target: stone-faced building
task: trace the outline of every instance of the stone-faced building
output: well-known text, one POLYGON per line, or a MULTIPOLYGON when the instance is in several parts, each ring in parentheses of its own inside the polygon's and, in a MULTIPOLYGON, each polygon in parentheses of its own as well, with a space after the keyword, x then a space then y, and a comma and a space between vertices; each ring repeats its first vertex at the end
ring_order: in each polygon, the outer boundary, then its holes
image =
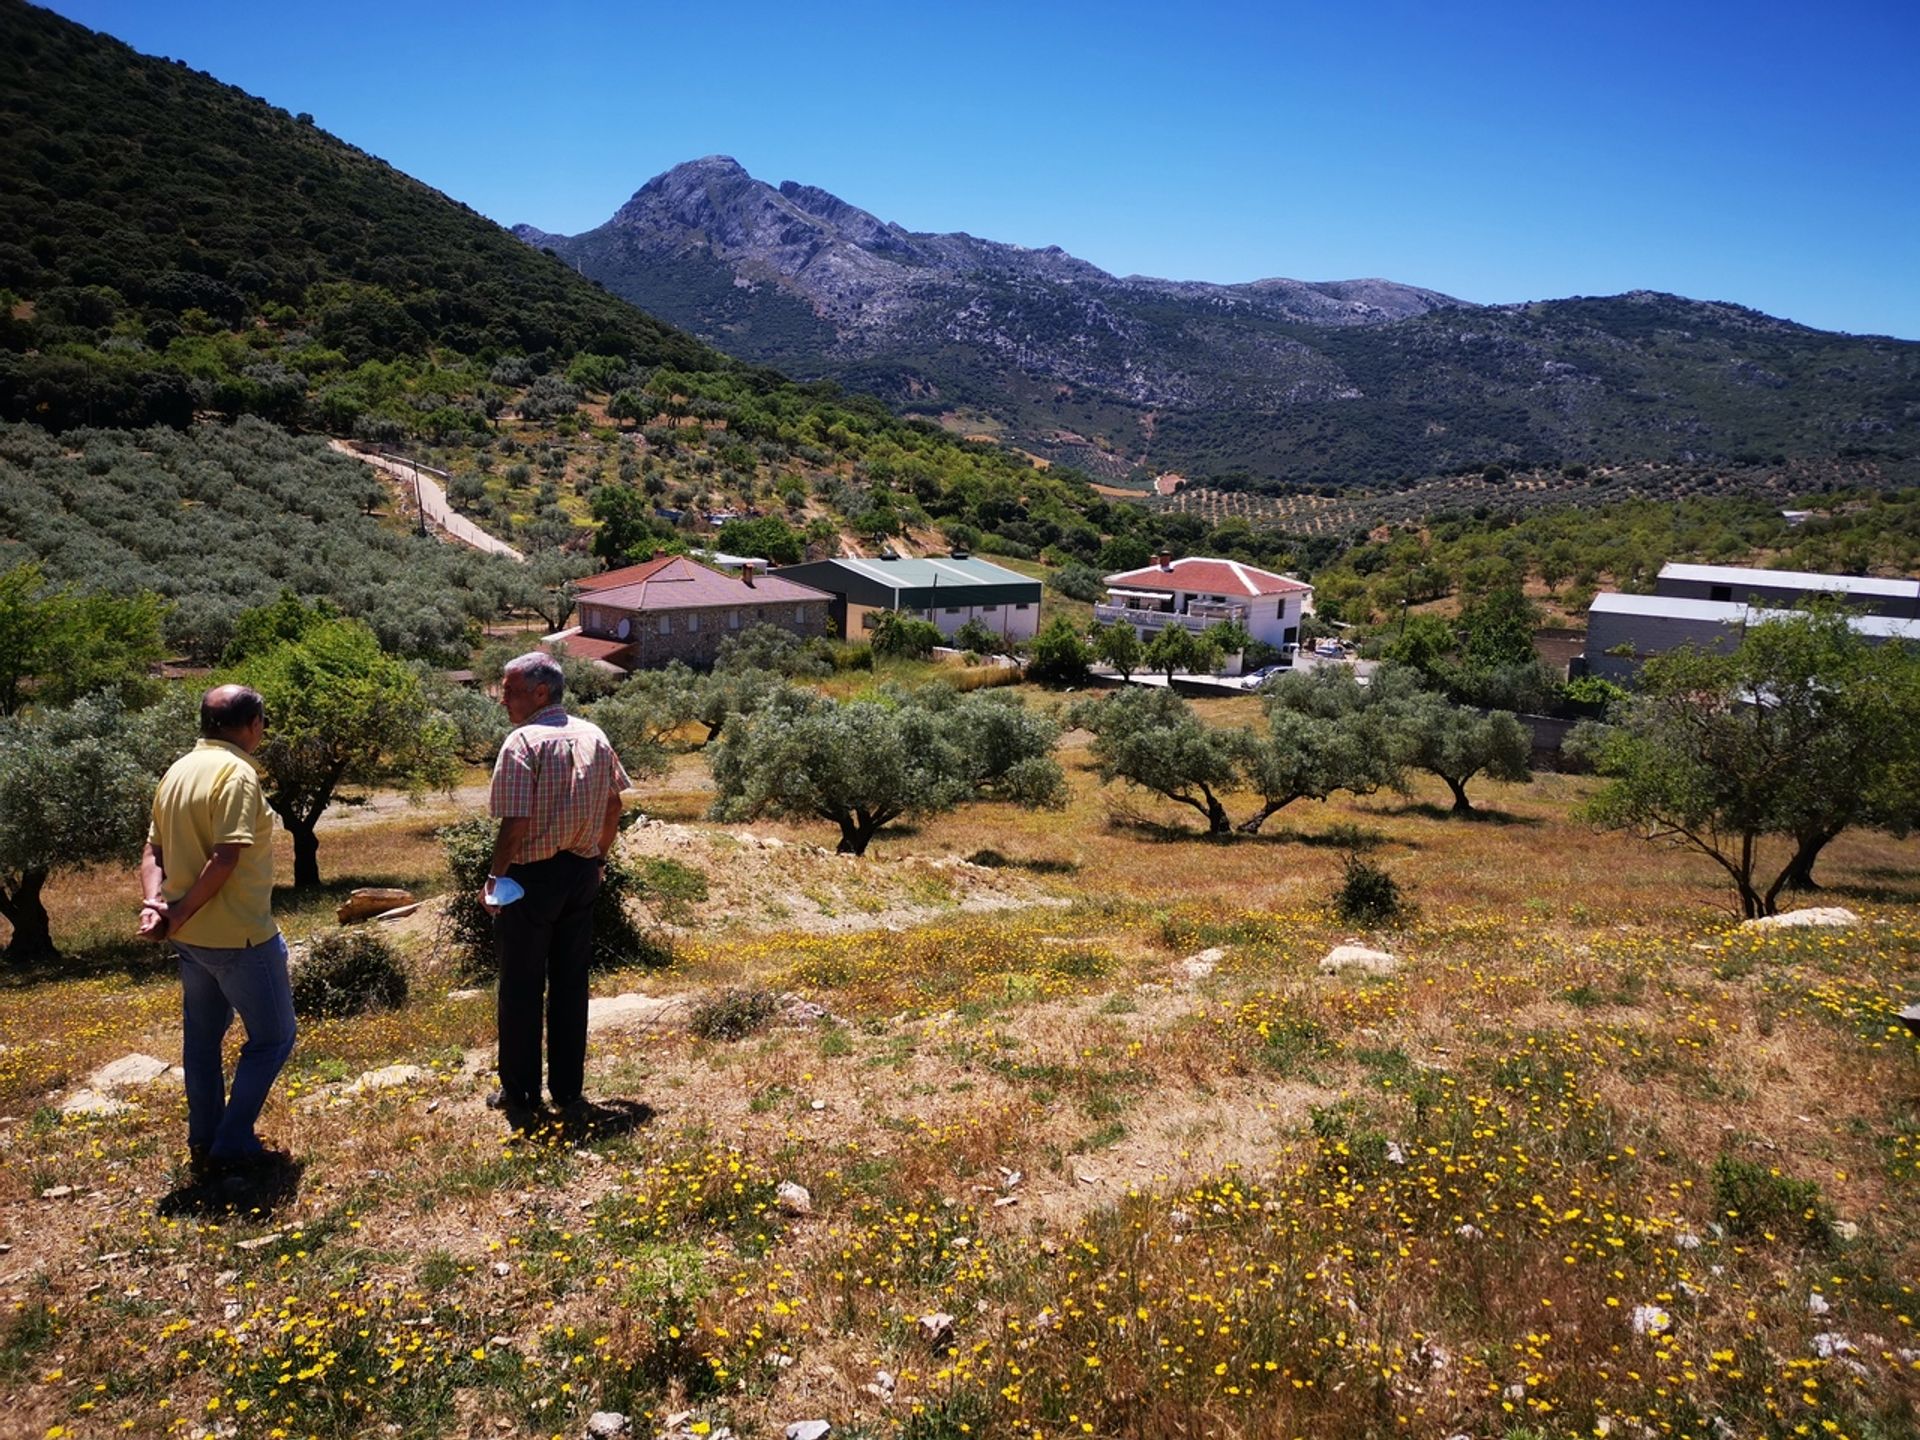
POLYGON ((828 610, 831 595, 778 576, 760 574, 749 564, 735 577, 678 555, 606 572, 579 582, 576 606, 577 625, 546 638, 550 648, 624 672, 662 666, 675 659, 700 667, 713 662, 724 639, 756 624, 773 625, 807 638, 829 634, 828 610))

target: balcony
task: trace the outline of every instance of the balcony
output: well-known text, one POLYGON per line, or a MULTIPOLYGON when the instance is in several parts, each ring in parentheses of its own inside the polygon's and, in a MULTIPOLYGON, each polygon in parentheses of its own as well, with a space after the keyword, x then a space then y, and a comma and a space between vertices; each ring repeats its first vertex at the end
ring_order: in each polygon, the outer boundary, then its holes
POLYGON ((1249 620, 1249 610, 1243 606, 1228 604, 1194 604, 1186 614, 1098 602, 1094 608, 1095 619, 1103 623, 1125 622, 1146 631, 1156 631, 1173 625, 1198 633, 1224 621, 1236 621, 1244 625, 1249 620))

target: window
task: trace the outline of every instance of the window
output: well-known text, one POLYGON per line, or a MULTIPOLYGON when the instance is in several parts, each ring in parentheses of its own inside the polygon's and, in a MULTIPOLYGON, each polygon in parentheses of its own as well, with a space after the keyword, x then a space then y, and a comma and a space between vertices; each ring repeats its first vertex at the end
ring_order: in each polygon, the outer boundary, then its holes
POLYGON ((962 607, 947 607, 945 613, 950 616, 962 614, 962 607))
POLYGON ((728 629, 739 630, 741 621, 740 611, 736 608, 728 610, 728 629))
POLYGON ((794 610, 794 621, 797 623, 804 623, 806 619, 806 614, 804 606, 796 606, 794 610))
POLYGON ((658 619, 658 633, 661 635, 669 635, 671 632, 671 616, 667 614, 661 614, 658 619))
POLYGON ((699 616, 697 612, 690 612, 686 618, 686 629, 688 633, 692 633, 697 632, 699 625, 699 616))
POLYGON ((1027 611, 1030 607, 1028 602, 1016 602, 1013 608, 1017 611, 1027 611))
POLYGON ((1729 602, 1732 598, 1731 586, 1723 585, 1710 586, 1709 595, 1710 601, 1723 602, 1729 602))

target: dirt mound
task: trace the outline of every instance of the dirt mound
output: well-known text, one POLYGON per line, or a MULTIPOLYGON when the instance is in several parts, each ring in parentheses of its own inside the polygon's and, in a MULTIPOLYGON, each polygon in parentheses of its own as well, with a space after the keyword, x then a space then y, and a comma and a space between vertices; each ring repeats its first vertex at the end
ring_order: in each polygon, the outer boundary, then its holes
POLYGON ((703 872, 707 882, 707 898, 686 904, 679 923, 702 931, 731 927, 755 930, 772 928, 816 934, 844 933, 917 924, 945 914, 982 912, 1062 902, 1048 895, 1018 868, 988 867, 950 856, 856 857, 839 855, 821 846, 758 833, 643 820, 622 834, 622 852, 632 860, 669 859, 703 872))

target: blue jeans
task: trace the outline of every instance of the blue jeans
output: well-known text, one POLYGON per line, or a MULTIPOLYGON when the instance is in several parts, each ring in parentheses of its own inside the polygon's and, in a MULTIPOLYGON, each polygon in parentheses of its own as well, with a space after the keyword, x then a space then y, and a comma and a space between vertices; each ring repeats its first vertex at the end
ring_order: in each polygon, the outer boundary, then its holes
POLYGON ((292 1050, 296 1032, 286 943, 278 933, 268 940, 246 948, 215 948, 172 942, 179 955, 183 998, 183 1061, 190 1145, 216 1158, 235 1159, 259 1153, 263 1148, 253 1129, 272 1085, 292 1050), (222 1053, 223 1039, 237 1011, 245 1025, 246 1036, 228 1093, 222 1053))

